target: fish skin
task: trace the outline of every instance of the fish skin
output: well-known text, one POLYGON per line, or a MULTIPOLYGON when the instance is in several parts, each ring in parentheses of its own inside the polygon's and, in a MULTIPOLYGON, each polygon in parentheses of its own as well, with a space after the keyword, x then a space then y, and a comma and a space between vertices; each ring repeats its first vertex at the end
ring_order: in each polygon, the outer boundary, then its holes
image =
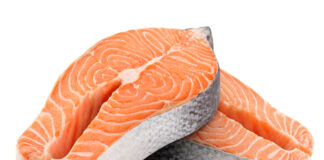
POLYGON ((164 147, 157 152, 151 155, 147 158, 144 160, 248 160, 248 158, 244 158, 228 153, 222 151, 212 147, 207 146, 191 141, 187 139, 181 139, 164 147))
MULTIPOLYGON (((179 128, 167 130, 166 133, 173 133, 183 125, 187 125, 187 129, 178 135, 167 139, 163 143, 157 142, 159 148, 171 142, 193 132, 212 118, 217 106, 214 105, 218 98, 214 96, 219 94, 219 67, 212 49, 208 44, 212 44, 211 39, 211 33, 208 27, 183 31, 179 30, 171 29, 148 29, 132 30, 114 35, 99 42, 88 50, 84 55, 71 64, 58 80, 41 113, 33 124, 23 134, 18 141, 17 159, 36 160, 65 159, 91 160, 97 158, 111 148, 128 133, 132 133, 141 123, 148 124, 155 122, 147 121, 152 119, 165 120, 174 118, 179 128), (132 70, 134 68, 138 69, 155 58, 161 63, 165 63, 174 68, 174 73, 179 77, 186 74, 185 69, 190 69, 190 67, 179 69, 179 63, 183 66, 188 63, 203 63, 191 74, 198 73, 197 78, 199 83, 191 81, 194 87, 191 91, 181 90, 192 94, 190 95, 176 94, 175 100, 159 106, 154 104, 153 112, 139 120, 127 121, 127 125, 119 122, 126 117, 116 118, 120 115, 134 113, 134 109, 112 108, 114 102, 123 103, 126 107, 129 101, 127 97, 129 85, 133 85, 136 91, 137 79, 144 78, 143 74, 159 64, 147 65, 141 73, 124 72, 125 69, 132 70), (101 130, 102 128, 114 131, 119 134, 109 134, 108 139, 101 130), (212 101, 208 107, 201 105, 200 98, 205 102, 212 101), (161 39, 156 39, 156 35, 167 34, 169 34, 161 39), (170 52, 173 57, 159 58, 170 52), (116 58, 115 52, 120 52, 123 57, 116 58), (210 87, 212 95, 206 96, 203 92, 208 92, 210 87), (125 76, 129 79, 117 79, 125 76), (200 107, 205 109, 198 109, 197 113, 193 112, 200 107), (178 48, 173 49, 174 42, 178 48), (122 63, 126 61, 131 62, 128 64, 122 63), (178 55, 183 57, 177 60, 178 55), (108 113, 113 116, 104 116, 108 113), (209 96, 209 100, 203 99, 209 96), (118 47, 123 48, 121 52, 118 47), (161 112, 156 112, 162 108, 161 112), (115 128, 115 124, 120 125, 115 128), (119 98, 119 101, 114 100, 119 98), (186 117, 188 115, 193 117, 186 117)), ((152 148, 136 158, 143 159, 158 148, 152 148)), ((115 151, 112 155, 119 159, 119 152, 115 151)), ((182 83, 190 83, 187 78, 182 83)), ((171 95, 163 95, 167 99, 171 95)), ((140 133, 138 131, 130 137, 140 133)))

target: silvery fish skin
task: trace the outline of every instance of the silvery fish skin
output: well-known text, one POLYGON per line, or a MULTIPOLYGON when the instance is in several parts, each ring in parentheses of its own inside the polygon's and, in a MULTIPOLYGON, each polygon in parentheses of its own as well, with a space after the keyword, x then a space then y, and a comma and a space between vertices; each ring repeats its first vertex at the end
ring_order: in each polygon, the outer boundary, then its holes
MULTIPOLYGON (((129 131, 98 158, 100 160, 137 160, 144 159, 159 149, 175 141, 191 134, 203 126, 213 118, 217 110, 220 95, 220 71, 219 68, 214 79, 208 88, 190 101, 176 108, 157 116, 148 119, 129 131)), ((196 28, 199 32, 203 33, 210 46, 212 46, 211 32, 209 27, 196 28)))
POLYGON ((186 139, 182 139, 168 145, 151 155, 147 158, 144 160, 249 160, 246 158, 242 158, 235 155, 224 152, 211 147, 199 144, 186 139))

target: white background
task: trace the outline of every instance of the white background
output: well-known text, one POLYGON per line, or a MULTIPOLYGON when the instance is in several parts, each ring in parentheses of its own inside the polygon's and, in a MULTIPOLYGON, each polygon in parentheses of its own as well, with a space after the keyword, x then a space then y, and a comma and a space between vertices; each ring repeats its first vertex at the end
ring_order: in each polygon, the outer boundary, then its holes
POLYGON ((118 32, 136 28, 156 27, 185 28, 204 26, 210 26, 213 33, 216 54, 221 67, 232 74, 251 87, 279 110, 304 124, 314 136, 315 144, 313 159, 317 160, 324 159, 324 101, 324 72, 324 1, 301 1, 297 0, 291 1, 280 0, 264 1, 257 0, 253 1, 206 1, 202 0, 194 1, 132 1, 87 1, 50 1, 4 1, 0 0, 0 105, 1 109, 0 122, 1 126, 0 143, 1 159, 15 159, 15 147, 17 138, 31 123, 40 111, 57 78, 68 66, 73 61, 92 45, 101 39, 118 32))

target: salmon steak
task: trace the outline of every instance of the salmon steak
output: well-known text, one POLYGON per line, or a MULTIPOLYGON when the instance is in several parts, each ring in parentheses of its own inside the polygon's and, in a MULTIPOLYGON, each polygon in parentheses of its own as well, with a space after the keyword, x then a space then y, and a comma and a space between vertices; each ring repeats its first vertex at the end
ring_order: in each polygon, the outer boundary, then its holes
POLYGON ((313 145, 313 140, 312 136, 308 130, 298 122, 285 115, 274 108, 262 98, 257 93, 227 72, 220 70, 221 75, 221 84, 220 99, 217 113, 210 122, 196 132, 185 138, 168 145, 148 158, 148 160, 159 159, 175 159, 198 160, 241 160, 245 159, 258 160, 309 160, 312 153, 313 145))
POLYGON ((212 49, 211 30, 207 27, 181 30, 177 29, 154 28, 131 30, 113 35, 100 41, 88 50, 80 57, 72 63, 58 79, 45 104, 39 115, 31 125, 19 138, 17 144, 17 159, 22 160, 112 160, 137 160, 144 159, 154 152, 168 144, 191 134, 200 128, 213 118, 217 110, 220 88, 220 76, 218 64, 212 49))

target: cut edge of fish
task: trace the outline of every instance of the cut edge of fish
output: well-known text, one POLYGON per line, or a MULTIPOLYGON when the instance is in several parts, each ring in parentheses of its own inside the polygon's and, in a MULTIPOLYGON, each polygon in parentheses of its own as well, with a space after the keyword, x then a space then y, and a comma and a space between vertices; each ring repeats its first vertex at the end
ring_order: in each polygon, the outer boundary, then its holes
MULTIPOLYGON (((169 111, 163 113, 157 116, 152 117, 146 120, 134 128, 130 130, 104 152, 97 160, 119 160, 124 159, 133 160, 144 159, 156 151, 173 142, 187 136, 201 128, 203 126, 213 118, 217 110, 220 94, 220 70, 219 66, 215 77, 209 87, 187 103, 169 111)), ((203 35, 213 50, 210 27, 201 27, 196 29, 190 29, 195 31, 197 35, 201 36, 203 35)))
MULTIPOLYGON (((144 159, 156 151, 173 142, 191 134, 199 129, 214 117, 217 110, 220 94, 220 71, 219 66, 217 72, 212 82, 205 91, 201 92, 197 96, 186 103, 173 109, 156 116, 149 118, 137 126, 130 130, 108 148, 102 155, 98 157, 98 160, 119 160, 124 159, 133 160, 144 159)), ((212 35, 209 27, 201 27, 199 28, 191 29, 194 33, 194 37, 206 39, 211 48, 213 49, 212 35)), ((16 156, 16 160, 25 160, 17 149, 16 156)))
POLYGON ((187 103, 169 111, 148 119, 129 131, 111 146, 97 160, 122 160, 120 159, 135 160, 144 159, 159 149, 175 141, 191 134, 203 126, 209 121, 211 120, 216 112, 218 106, 220 90, 219 88, 220 74, 219 71, 210 86, 204 91, 187 103))

